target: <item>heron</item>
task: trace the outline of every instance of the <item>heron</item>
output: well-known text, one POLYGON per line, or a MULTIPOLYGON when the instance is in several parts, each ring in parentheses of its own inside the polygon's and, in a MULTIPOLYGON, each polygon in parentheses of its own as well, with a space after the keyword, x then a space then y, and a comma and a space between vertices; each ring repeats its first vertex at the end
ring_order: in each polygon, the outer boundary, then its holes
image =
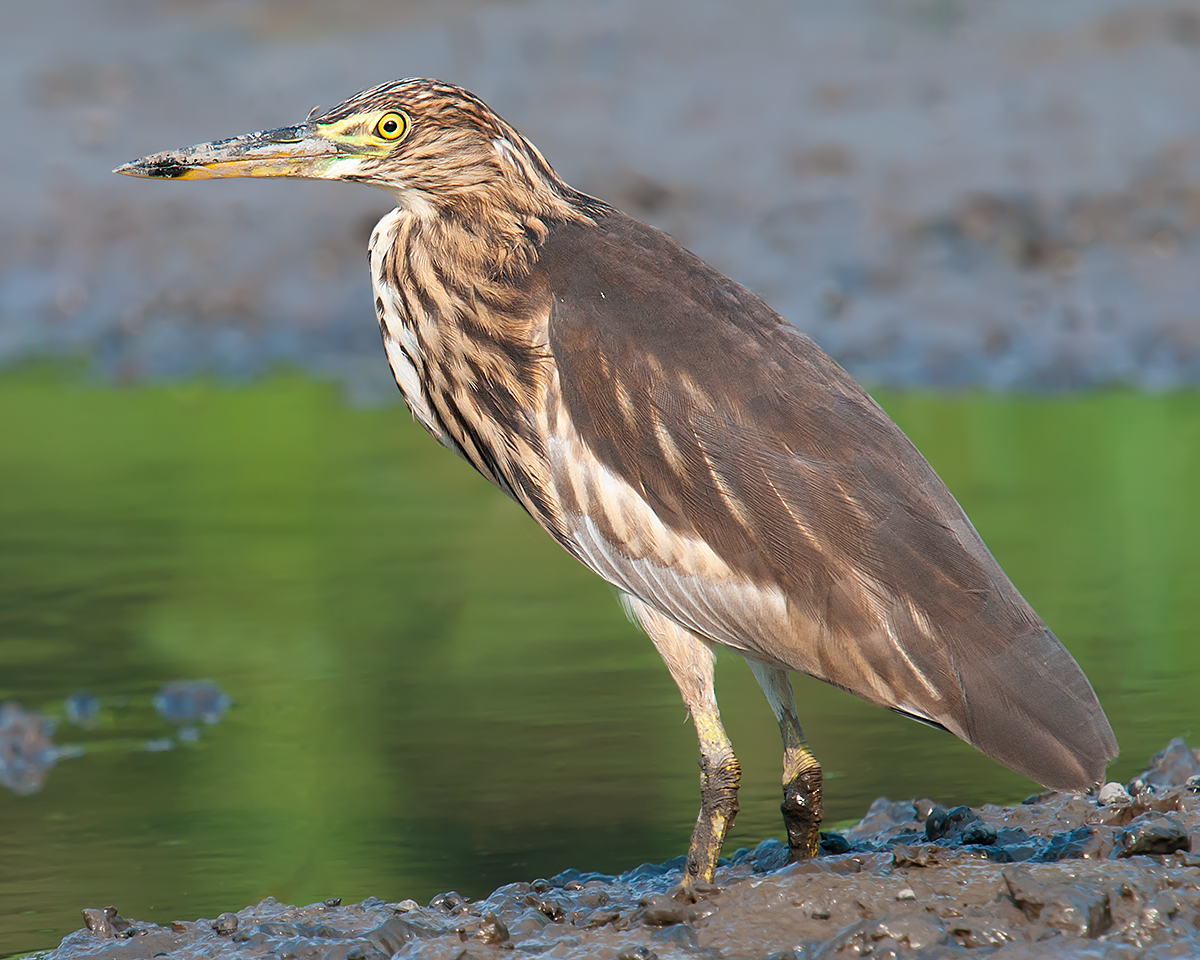
POLYGON ((413 416, 429 433, 517 502, 566 551, 615 587, 626 610, 655 644, 693 720, 699 742, 701 803, 682 875, 686 890, 713 881, 722 844, 736 814, 740 767, 719 713, 713 680, 717 647, 744 656, 778 722, 783 745, 782 812, 792 860, 818 855, 823 805, 822 768, 802 732, 788 671, 810 675, 873 703, 950 732, 1002 764, 1050 788, 1082 794, 1099 782, 1118 749, 1112 729, 1084 672, 1006 576, 948 489, 897 425, 834 360, 763 301, 657 230, 566 184, 534 145, 475 96, 452 83, 407 78, 373 87, 297 124, 151 155, 118 167, 116 173, 159 179, 282 177, 348 181, 383 189, 396 203, 370 234, 369 259, 376 317, 395 382, 413 416))

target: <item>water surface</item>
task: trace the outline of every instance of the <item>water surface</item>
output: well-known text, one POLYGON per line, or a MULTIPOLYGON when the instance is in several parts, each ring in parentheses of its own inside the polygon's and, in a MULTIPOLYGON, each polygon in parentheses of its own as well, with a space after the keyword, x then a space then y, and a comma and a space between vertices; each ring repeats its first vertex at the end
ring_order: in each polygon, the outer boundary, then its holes
MULTIPOLYGON (((124 914, 158 922, 215 915, 270 894, 295 903, 333 896, 425 899, 451 887, 470 895, 572 866, 613 872, 683 852, 698 805, 695 738, 677 693, 648 641, 625 620, 609 588, 557 548, 519 509, 425 435, 402 408, 350 409, 330 386, 283 375, 244 388, 197 383, 124 389, 91 387, 60 371, 29 369, 0 375, 0 697, 57 719, 56 744, 82 748, 58 761, 37 793, 0 793, 0 956, 49 946, 79 923, 79 908, 116 903, 124 914), (217 722, 183 735, 153 707, 166 682, 210 678, 233 701, 217 722), (81 688, 100 698, 94 729, 68 723, 63 699, 81 688)), ((1083 665, 1104 703, 1124 751, 1109 775, 1127 779, 1171 736, 1194 734, 1200 655, 1200 396, 1114 393, 1057 398, 880 396, 948 483, 1013 580, 1083 665)), ((828 819, 856 818, 875 795, 932 796, 946 802, 1014 801, 1035 788, 959 742, 806 678, 794 678, 803 724, 828 773, 828 819)), ((741 812, 727 850, 783 834, 778 817, 779 744, 774 720, 742 661, 720 659, 717 693, 744 772, 741 812)))

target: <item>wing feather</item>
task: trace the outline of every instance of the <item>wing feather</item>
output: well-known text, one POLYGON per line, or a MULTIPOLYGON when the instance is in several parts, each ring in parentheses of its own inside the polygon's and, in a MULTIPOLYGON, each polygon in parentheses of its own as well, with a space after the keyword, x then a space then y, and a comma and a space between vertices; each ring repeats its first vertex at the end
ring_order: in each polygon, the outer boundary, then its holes
POLYGON ((869 700, 941 724, 996 758, 1048 785, 1082 788, 1099 778, 1117 745, 1092 689, 1074 661, 1004 575, 948 490, 896 425, 839 366, 762 302, 654 229, 613 212, 591 225, 558 223, 546 238, 536 270, 552 298, 547 331, 564 416, 547 448, 563 511, 563 544, 600 575, 697 633, 767 662, 812 674, 869 700))

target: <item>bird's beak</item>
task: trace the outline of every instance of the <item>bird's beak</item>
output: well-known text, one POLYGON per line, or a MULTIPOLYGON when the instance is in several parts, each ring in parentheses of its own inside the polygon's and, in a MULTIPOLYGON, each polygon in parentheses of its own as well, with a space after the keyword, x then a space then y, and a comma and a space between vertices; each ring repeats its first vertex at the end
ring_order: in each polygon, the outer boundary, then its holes
POLYGON ((335 178, 338 161, 353 158, 353 150, 343 143, 335 142, 318 133, 316 124, 308 122, 299 125, 255 133, 147 156, 116 168, 115 173, 145 178, 199 179, 245 177, 293 177, 323 179, 335 178))

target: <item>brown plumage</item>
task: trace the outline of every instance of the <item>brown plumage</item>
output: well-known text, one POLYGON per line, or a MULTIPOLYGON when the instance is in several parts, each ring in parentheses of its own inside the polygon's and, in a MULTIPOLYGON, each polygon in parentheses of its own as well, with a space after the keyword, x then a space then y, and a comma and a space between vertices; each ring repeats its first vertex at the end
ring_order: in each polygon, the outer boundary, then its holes
POLYGON ((371 273, 380 330, 396 380, 413 414, 432 434, 516 499, 566 550, 615 585, 663 655, 696 721, 702 751, 702 808, 689 852, 687 880, 711 879, 721 842, 736 812, 737 766, 712 694, 712 644, 744 654, 774 709, 784 740, 784 813, 794 857, 815 854, 821 807, 820 768, 804 743, 785 670, 807 672, 875 703, 943 727, 1015 770, 1051 787, 1082 792, 1100 780, 1117 743, 1085 675, 1000 569, 950 493, 902 432, 841 368, 771 308, 658 231, 566 186, 532 145, 469 93, 447 84, 409 79, 370 89, 306 124, 145 158, 119 172, 158 177, 299 176, 360 181, 388 190, 398 202, 371 237, 371 273))

